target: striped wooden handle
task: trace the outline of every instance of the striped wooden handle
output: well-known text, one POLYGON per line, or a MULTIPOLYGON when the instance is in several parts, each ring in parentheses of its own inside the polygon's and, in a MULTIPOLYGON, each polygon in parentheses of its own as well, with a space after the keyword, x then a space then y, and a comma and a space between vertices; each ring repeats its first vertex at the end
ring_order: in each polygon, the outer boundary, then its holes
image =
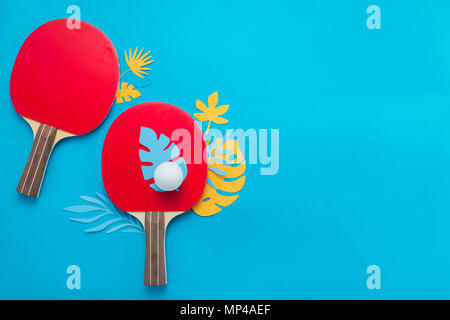
POLYGON ((34 138, 32 149, 24 170, 16 190, 20 193, 32 197, 38 197, 42 182, 49 158, 55 142, 56 134, 59 129, 44 124, 40 124, 34 138))
POLYGON ((145 215, 145 226, 144 226, 146 238, 145 272, 145 285, 158 286, 167 284, 165 256, 165 219, 164 212, 160 211, 153 212, 146 212, 145 215))

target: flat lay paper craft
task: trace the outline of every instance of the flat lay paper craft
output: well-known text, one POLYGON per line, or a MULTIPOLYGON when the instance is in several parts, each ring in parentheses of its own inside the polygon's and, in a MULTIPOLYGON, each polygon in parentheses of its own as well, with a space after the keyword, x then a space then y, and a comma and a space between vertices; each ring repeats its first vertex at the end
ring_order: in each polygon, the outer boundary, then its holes
POLYGON ((68 29, 66 18, 48 22, 36 29, 24 42, 16 58, 11 75, 10 90, 12 102, 16 110, 31 126, 34 136, 33 146, 21 178, 17 187, 18 192, 31 197, 38 197, 50 154, 55 144, 63 138, 85 134, 93 130, 103 121, 113 104, 119 80, 119 63, 117 54, 112 44, 103 32, 88 23, 80 21, 80 28, 68 29))
POLYGON ((121 210, 129 213, 138 218, 144 227, 146 238, 145 271, 144 284, 149 285, 163 285, 167 284, 165 257, 165 234, 168 223, 175 217, 193 207, 200 198, 204 190, 207 176, 206 147, 201 130, 193 119, 182 109, 166 103, 152 102, 137 105, 125 111, 113 122, 105 138, 102 155, 102 173, 105 189, 112 202, 121 210))

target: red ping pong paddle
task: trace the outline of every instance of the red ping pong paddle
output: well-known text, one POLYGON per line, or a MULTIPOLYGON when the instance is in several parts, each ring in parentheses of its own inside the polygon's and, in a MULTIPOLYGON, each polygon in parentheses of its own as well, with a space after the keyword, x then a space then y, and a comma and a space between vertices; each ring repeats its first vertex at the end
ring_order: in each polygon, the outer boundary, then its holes
POLYGON ((45 23, 33 32, 24 42, 16 58, 12 72, 10 86, 11 99, 16 110, 32 127, 34 138, 32 149, 16 191, 34 198, 38 196, 49 157, 54 146, 60 139, 84 134, 96 128, 105 118, 113 103, 119 80, 119 63, 117 54, 112 44, 103 32, 88 23, 81 21, 79 29, 68 29, 64 18, 45 23))
POLYGON ((105 189, 113 203, 120 209, 131 214, 139 219, 144 227, 146 239, 145 272, 145 285, 163 285, 167 284, 165 257, 165 234, 168 223, 175 217, 193 207, 200 198, 204 190, 207 176, 207 164, 205 158, 206 146, 201 130, 194 120, 182 109, 166 103, 152 102, 137 105, 123 112, 112 124, 105 138, 102 155, 102 173, 105 189), (174 172, 180 174, 181 184, 173 185, 173 191, 162 191, 168 186, 163 184, 172 173, 166 170, 168 166, 177 168, 174 172))

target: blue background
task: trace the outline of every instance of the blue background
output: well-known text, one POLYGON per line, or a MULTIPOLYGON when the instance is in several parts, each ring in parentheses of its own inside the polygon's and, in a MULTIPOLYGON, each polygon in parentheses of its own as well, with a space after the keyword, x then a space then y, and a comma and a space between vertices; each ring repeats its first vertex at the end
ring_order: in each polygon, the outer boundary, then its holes
POLYGON ((354 0, 332 1, 41 1, 14 1, 0 1, 0 150, 0 298, 7 299, 303 299, 337 298, 341 299, 450 298, 450 26, 448 1, 368 1, 354 0), (213 217, 203 218, 189 212, 174 220, 169 227, 166 242, 169 285, 163 288, 151 288, 143 286, 144 234, 112 233, 85 234, 83 225, 68 221, 70 214, 60 209, 83 202, 77 197, 103 191, 100 162, 102 141, 112 121, 123 111, 136 103, 147 101, 165 101, 179 106, 192 114, 195 110, 195 99, 204 100, 217 89, 221 103, 231 104, 226 117, 231 122, 222 128, 280 128, 280 170, 276 176, 260 176, 260 165, 248 165, 246 184, 236 202, 213 217), (142 97, 132 102, 115 105, 103 124, 91 134, 61 142, 54 148, 39 200, 19 196, 15 189, 32 145, 32 132, 12 106, 9 93, 9 80, 16 54, 26 37, 36 28, 48 20, 67 17, 66 8, 72 4, 80 6, 82 19, 97 26, 107 34, 117 49, 124 72, 123 50, 137 46, 151 49, 156 61, 149 77, 141 81, 130 73, 122 79, 138 86, 153 83, 142 90, 142 97), (82 274, 82 290, 68 290, 66 268, 70 264, 80 265, 82 274), (371 4, 380 5, 382 15, 382 30, 368 30, 366 8, 371 4), (368 290, 366 268, 373 264, 381 266, 381 290, 368 290))

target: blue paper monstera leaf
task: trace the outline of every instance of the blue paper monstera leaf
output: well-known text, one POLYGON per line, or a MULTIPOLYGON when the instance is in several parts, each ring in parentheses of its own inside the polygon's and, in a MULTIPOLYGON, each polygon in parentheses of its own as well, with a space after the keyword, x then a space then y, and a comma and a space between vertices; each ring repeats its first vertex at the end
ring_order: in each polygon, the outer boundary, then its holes
MULTIPOLYGON (((185 160, 181 157, 179 157, 180 153, 179 149, 168 137, 163 134, 160 135, 159 140, 156 134, 151 128, 141 127, 140 136, 139 140, 140 144, 147 148, 150 151, 143 150, 139 150, 139 157, 141 162, 149 164, 142 165, 142 171, 145 181, 154 178, 154 173, 157 167, 162 163, 171 161, 179 165, 183 173, 183 181, 186 177, 187 173, 187 168, 185 160)), ((150 187, 159 192, 165 192, 153 182, 150 187)))

